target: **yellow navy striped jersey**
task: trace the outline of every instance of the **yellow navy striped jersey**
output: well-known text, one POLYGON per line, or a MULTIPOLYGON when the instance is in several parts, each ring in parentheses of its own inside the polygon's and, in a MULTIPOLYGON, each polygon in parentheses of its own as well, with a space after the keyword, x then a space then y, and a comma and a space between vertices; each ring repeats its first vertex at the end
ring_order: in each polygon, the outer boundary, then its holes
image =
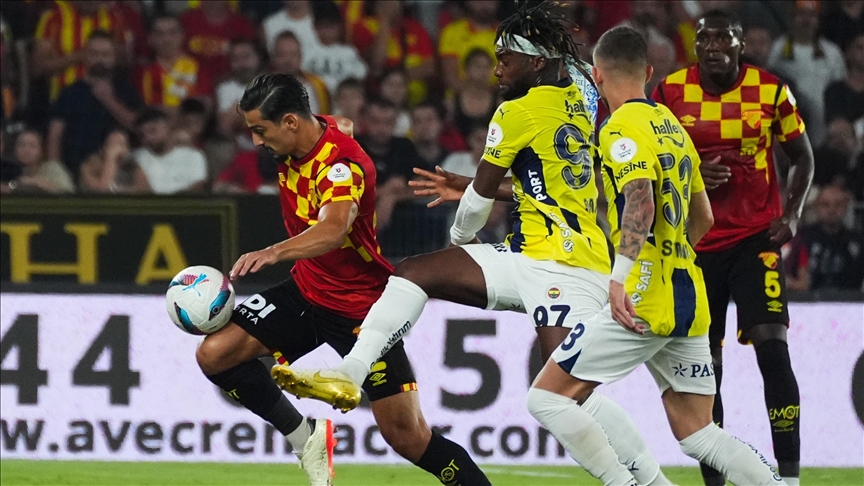
POLYGON ((597 149, 591 142, 594 125, 579 89, 567 78, 558 84, 532 87, 525 96, 504 102, 497 109, 489 126, 483 159, 490 163, 511 169, 514 197, 518 204, 511 233, 505 241, 513 252, 520 252, 535 260, 550 260, 609 274, 611 265, 606 237, 596 222, 597 190, 592 163, 597 149))
POLYGON ((702 272, 696 261, 696 254, 687 237, 690 195, 705 190, 699 170, 700 158, 689 136, 672 113, 665 106, 649 100, 631 100, 614 112, 600 132, 600 145, 603 158, 605 194, 609 203, 608 215, 613 243, 617 251, 620 241, 621 215, 625 205, 624 184, 639 179, 649 179, 653 183, 655 208, 654 220, 648 237, 630 274, 625 281, 625 290, 631 297, 637 316, 648 323, 655 334, 674 336, 694 336, 707 334, 710 319, 702 272))

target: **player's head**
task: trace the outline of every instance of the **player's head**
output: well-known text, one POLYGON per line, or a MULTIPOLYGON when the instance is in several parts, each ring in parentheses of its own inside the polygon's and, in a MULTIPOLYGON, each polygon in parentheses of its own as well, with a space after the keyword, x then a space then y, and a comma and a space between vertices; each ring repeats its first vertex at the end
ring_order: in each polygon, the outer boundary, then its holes
POLYGON ((653 75, 653 69, 648 62, 648 49, 646 40, 640 33, 631 27, 620 26, 611 29, 603 34, 598 41, 594 50, 594 65, 592 69, 592 73, 600 95, 607 100, 610 91, 616 86, 626 83, 643 87, 646 82, 653 75))
POLYGON ((298 131, 303 120, 308 120, 312 115, 306 90, 302 83, 296 78, 286 74, 276 73, 257 76, 246 88, 238 106, 252 132, 253 143, 278 156, 286 157, 294 152, 298 144, 298 131))
POLYGON ((506 100, 514 99, 525 95, 530 88, 538 85, 545 80, 557 81, 562 59, 578 58, 578 49, 572 38, 573 24, 568 21, 555 2, 544 1, 533 6, 524 1, 519 4, 518 11, 503 21, 497 30, 496 39, 496 57, 498 61, 494 73, 498 78, 502 97, 506 100))
POLYGON ((744 51, 745 45, 743 38, 743 31, 740 21, 731 13, 721 10, 712 10, 704 14, 697 23, 697 34, 695 48, 698 60, 700 72, 710 75, 726 75, 736 72, 739 64, 739 60, 744 51))

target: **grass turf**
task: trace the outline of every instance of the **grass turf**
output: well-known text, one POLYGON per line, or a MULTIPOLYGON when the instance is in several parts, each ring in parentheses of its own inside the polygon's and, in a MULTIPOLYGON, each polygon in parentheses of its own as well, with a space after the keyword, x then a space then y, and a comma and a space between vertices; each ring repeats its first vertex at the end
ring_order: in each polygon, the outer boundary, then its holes
MULTIPOLYGON (((210 486, 279 484, 298 485, 308 484, 304 474, 293 464, 251 464, 139 462, 135 463, 109 462, 1 460, 0 465, 0 480, 3 486, 47 486, 52 485, 111 486, 153 485, 168 486, 205 485, 210 486)), ((576 465, 571 467, 553 466, 483 466, 492 484, 498 486, 562 485, 575 486, 600 484, 576 465)), ((336 486, 432 486, 441 484, 430 475, 414 467, 406 465, 337 465, 336 486)), ((864 486, 864 468, 847 469, 829 468, 805 468, 802 472, 802 484, 809 486, 864 486)), ((698 468, 663 468, 669 478, 681 486, 702 486, 698 468)))

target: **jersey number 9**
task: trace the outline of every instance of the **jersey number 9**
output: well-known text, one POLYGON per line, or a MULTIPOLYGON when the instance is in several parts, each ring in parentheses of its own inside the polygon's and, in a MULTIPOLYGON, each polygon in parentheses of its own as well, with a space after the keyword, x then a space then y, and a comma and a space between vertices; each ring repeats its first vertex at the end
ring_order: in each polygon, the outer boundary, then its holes
POLYGON ((583 189, 590 182, 592 174, 592 158, 589 149, 590 145, 576 126, 571 124, 563 124, 557 130, 554 137, 554 146, 557 156, 572 165, 565 166, 562 172, 562 177, 569 187, 575 190, 583 189), (570 145, 575 145, 579 147, 575 152, 570 145))

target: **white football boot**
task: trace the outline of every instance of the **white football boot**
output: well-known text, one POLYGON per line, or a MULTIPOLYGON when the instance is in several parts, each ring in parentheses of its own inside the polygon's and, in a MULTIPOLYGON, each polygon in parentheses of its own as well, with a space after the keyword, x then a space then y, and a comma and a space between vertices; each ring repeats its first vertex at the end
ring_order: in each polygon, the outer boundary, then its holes
POLYGON ((331 420, 318 418, 314 423, 314 430, 307 441, 302 452, 297 454, 300 461, 300 466, 308 475, 310 482, 310 486, 331 486, 334 475, 333 464, 333 454, 336 443, 333 433, 333 426, 331 420))

